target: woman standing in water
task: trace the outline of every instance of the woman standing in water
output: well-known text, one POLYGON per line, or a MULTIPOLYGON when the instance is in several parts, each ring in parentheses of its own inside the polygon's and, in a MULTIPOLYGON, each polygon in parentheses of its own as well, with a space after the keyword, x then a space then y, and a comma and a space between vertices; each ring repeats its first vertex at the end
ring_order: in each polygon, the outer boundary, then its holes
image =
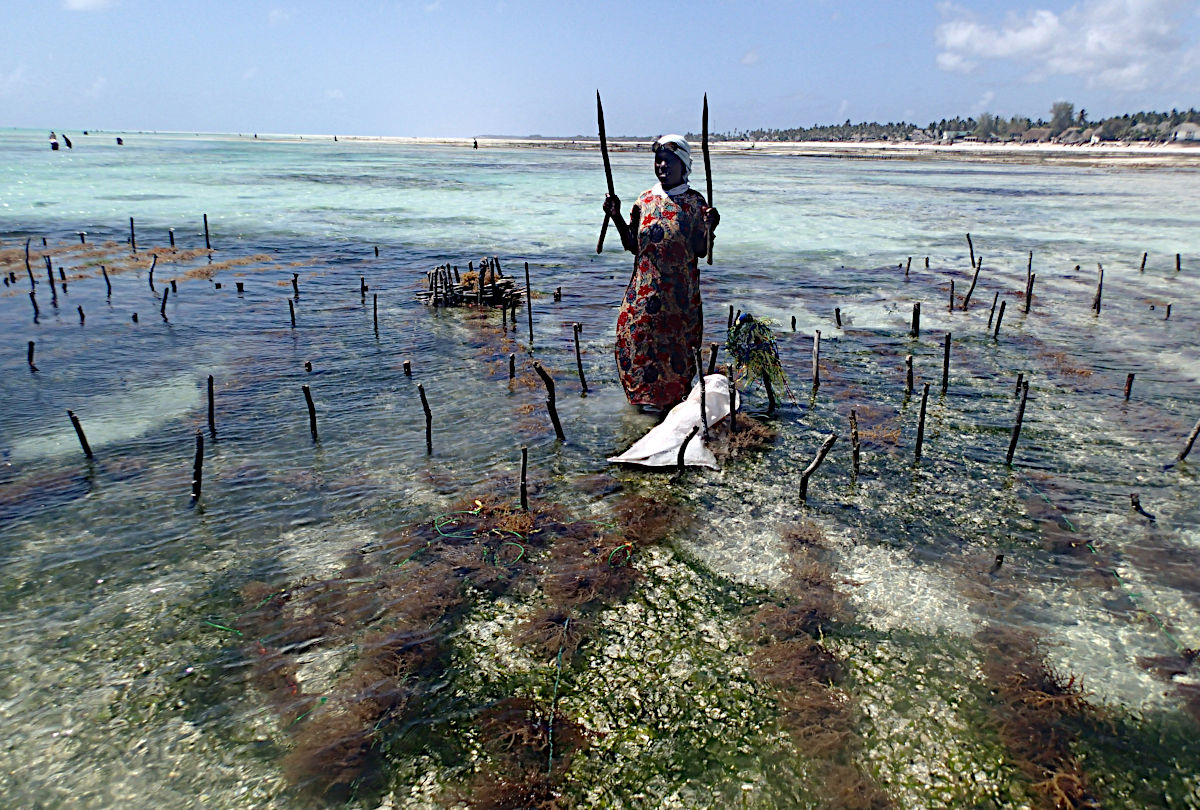
POLYGON ((624 221, 617 196, 607 195, 603 207, 618 229, 624 247, 635 255, 635 268, 623 300, 617 323, 616 357, 621 381, 630 403, 652 413, 666 410, 686 397, 692 376, 697 372, 695 354, 703 343, 703 324, 699 283, 698 258, 706 256, 708 235, 720 222, 719 212, 686 183, 692 164, 689 144, 683 137, 674 134, 661 136, 654 144, 654 169, 659 182, 639 197, 628 224, 624 221))

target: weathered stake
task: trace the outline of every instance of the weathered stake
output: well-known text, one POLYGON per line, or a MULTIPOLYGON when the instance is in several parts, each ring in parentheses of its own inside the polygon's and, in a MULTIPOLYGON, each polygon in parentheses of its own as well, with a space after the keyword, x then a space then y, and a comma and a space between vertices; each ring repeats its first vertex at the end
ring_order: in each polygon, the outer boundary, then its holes
POLYGON ((950 280, 949 298, 948 311, 952 312, 954 308, 955 298, 955 283, 954 279, 950 280))
POLYGON ((1127 402, 1130 400, 1131 392, 1135 376, 1133 372, 1127 374, 1124 390, 1124 398, 1127 402))
POLYGON ((378 320, 378 294, 373 294, 373 320, 374 330, 377 334, 379 327, 378 320))
POLYGON ((942 376, 942 393, 945 394, 948 387, 948 379, 950 363, 951 345, 951 333, 948 332, 944 337, 944 350, 942 376))
POLYGON ((202 480, 202 471, 204 456, 204 440, 202 432, 198 430, 196 433, 196 449, 193 469, 192 490, 192 504, 196 503, 199 499, 201 494, 202 480))
POLYGON ((520 491, 520 499, 521 509, 525 511, 529 510, 528 499, 527 477, 528 455, 528 447, 521 447, 521 454, 520 491))
POLYGON ((718 350, 718 344, 714 342, 710 343, 709 360, 707 374, 714 374, 716 370, 716 361, 718 350))
POLYGON ((1016 420, 1012 432, 1009 446, 1006 457, 1006 465, 1011 465, 1020 434, 1028 396, 1029 392, 1029 385, 1027 381, 1022 384, 1022 397, 1018 409, 1016 420))
POLYGON ((292 299, 288 299, 289 312, 290 318, 291 327, 295 328, 296 324, 296 320, 295 313, 294 304, 292 299))
POLYGON ((709 440, 709 430, 707 414, 706 389, 706 382, 702 364, 702 354, 698 348, 694 353, 696 364, 697 374, 701 391, 700 405, 701 419, 701 423, 703 430, 703 437, 706 442, 709 440))
POLYGON ((130 217, 130 235, 131 253, 137 253, 134 218, 130 217))
POLYGON ((1001 324, 1005 310, 1006 301, 1000 301, 1000 308, 996 320, 993 336, 994 339, 998 339, 998 335, 1000 330, 1001 324))
POLYGON ((411 361, 407 359, 403 361, 403 371, 406 376, 411 376, 412 374, 411 361))
POLYGON ((39 308, 36 299, 35 293, 31 291, 29 295, 33 307, 34 313, 34 319, 35 323, 37 322, 40 314, 39 308))
POLYGON ((554 382, 552 378, 542 367, 539 362, 534 361, 533 366, 535 371, 543 381, 547 390, 547 404, 548 410, 555 433, 559 441, 565 441, 565 436, 563 432, 557 411, 556 406, 554 382))
POLYGON ((77 309, 80 320, 80 324, 83 325, 85 324, 85 314, 83 309, 80 304, 77 309))
POLYGON ((823 461, 836 440, 838 435, 832 432, 824 441, 818 451, 817 455, 804 471, 801 476, 799 492, 800 501, 803 503, 807 502, 808 483, 810 478, 823 461))
POLYGON ((203 213, 203 220, 204 232, 205 238, 206 250, 211 250, 211 245, 207 213, 203 213))
POLYGON ((580 340, 580 334, 582 327, 580 323, 573 323, 572 327, 574 339, 574 344, 577 363, 577 368, 583 395, 587 395, 589 390, 586 381, 581 357, 580 340))
POLYGON ((170 287, 164 288, 164 292, 160 306, 160 315, 164 321, 168 320, 165 311, 170 292, 170 287))
POLYGON ((1030 310, 1034 283, 1036 279, 1036 274, 1030 273, 1027 278, 1027 283, 1024 304, 1024 313, 1028 314, 1030 310))
POLYGON ((838 328, 843 328, 840 308, 835 307, 835 323, 838 328))
POLYGON ((37 371, 37 368, 34 362, 35 348, 35 341, 28 341, 27 360, 29 366, 32 371, 37 371))
POLYGON ((1098 263, 1098 278, 1096 292, 1091 307, 1098 316, 1101 310, 1101 304, 1103 277, 1103 270, 1102 265, 1098 263))
POLYGON ((298 299, 299 295, 298 282, 298 273, 293 272, 291 282, 293 289, 294 297, 298 299))
POLYGON ((930 383, 924 383, 923 392, 919 414, 918 427, 915 450, 915 461, 919 462, 921 458, 924 438, 927 404, 930 387, 930 383))
POLYGON ((1139 271, 1144 273, 1146 263, 1148 255, 1145 251, 1143 254, 1139 271))
POLYGON ((1177 252, 1176 257, 1176 271, 1177 273, 1181 271, 1181 254, 1177 252))
POLYGON ((306 401, 309 417, 310 429, 314 443, 319 441, 317 427, 317 422, 315 406, 311 393, 310 388, 307 384, 303 384, 302 389, 306 401))
POLYGON ((688 446, 699 430, 699 426, 693 426, 678 450, 676 472, 672 479, 676 481, 681 480, 686 470, 685 457, 686 451, 688 446))
POLYGON ((215 407, 214 384, 214 379, 213 375, 208 375, 207 382, 207 412, 209 432, 215 438, 216 434, 215 421, 215 407))
POLYGON ((815 392, 820 386, 819 362, 820 356, 820 346, 821 334, 820 330, 815 330, 812 353, 812 387, 815 392))
POLYGON ((914 361, 912 353, 905 356, 906 377, 905 396, 911 396, 914 389, 914 361))
POLYGON ((982 257, 980 257, 978 262, 975 267, 971 284, 965 296, 961 307, 963 311, 967 311, 971 297, 976 286, 982 264, 982 257))
MULTIPOLYGON (((526 284, 526 294, 528 321, 529 336, 530 346, 532 347, 534 339, 532 305, 532 290, 530 282, 529 263, 525 261, 524 265, 526 284)), ((576 323, 576 350, 578 356, 578 331, 580 327, 576 323)), ((582 366, 580 363, 580 372, 581 382, 583 377, 582 366)), ((585 394, 587 391, 587 387, 585 382, 583 387, 585 394)))
POLYGON ((989 318, 987 328, 991 329, 992 328, 998 301, 999 291, 995 292, 989 315, 989 318))
POLYGON ((78 418, 72 410, 68 409, 67 412, 76 433, 82 449, 85 455, 89 459, 93 459, 94 455, 78 418))
POLYGON ((1200 421, 1198 421, 1187 438, 1185 446, 1177 458, 1177 462, 1181 462, 1185 460, 1187 456, 1190 452, 1198 436, 1200 436, 1200 421))
POLYGON ((422 383, 417 386, 425 418, 427 454, 432 454, 432 417, 425 390, 422 383))
POLYGON ((858 429, 858 423, 856 410, 852 409, 850 413, 849 420, 851 433, 852 465, 852 471, 855 478, 859 475, 860 457, 860 445, 858 429))
POLYGON ((515 353, 510 353, 509 358, 508 370, 509 372, 509 378, 510 380, 514 379, 516 375, 515 358, 515 353))
POLYGON ((970 260, 973 267, 976 265, 975 257, 971 235, 967 232, 966 237, 970 252, 970 260))

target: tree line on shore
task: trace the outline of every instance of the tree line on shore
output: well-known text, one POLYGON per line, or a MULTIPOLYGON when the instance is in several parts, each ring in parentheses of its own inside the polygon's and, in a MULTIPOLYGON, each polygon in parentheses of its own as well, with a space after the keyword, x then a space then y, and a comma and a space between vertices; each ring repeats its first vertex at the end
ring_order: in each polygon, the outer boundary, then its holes
POLYGON ((1051 106, 1049 119, 1015 116, 1008 118, 985 112, 976 117, 958 117, 929 122, 925 127, 904 121, 884 123, 870 122, 852 123, 848 118, 844 123, 791 128, 738 130, 713 135, 714 139, 734 141, 913 141, 922 142, 968 140, 992 142, 1033 141, 1056 141, 1070 143, 1120 141, 1164 142, 1174 140, 1200 140, 1200 133, 1189 131, 1182 137, 1178 129, 1184 124, 1200 124, 1200 111, 1140 112, 1090 121, 1085 108, 1077 112, 1071 102, 1058 102, 1051 106))

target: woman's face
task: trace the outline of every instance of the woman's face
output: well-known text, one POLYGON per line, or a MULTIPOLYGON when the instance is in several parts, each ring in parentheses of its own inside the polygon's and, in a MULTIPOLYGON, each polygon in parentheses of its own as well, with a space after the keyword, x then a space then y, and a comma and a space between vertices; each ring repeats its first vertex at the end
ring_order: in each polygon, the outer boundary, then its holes
POLYGON ((685 169, 683 161, 669 148, 664 147, 655 150, 655 174, 664 189, 670 189, 683 183, 685 169))

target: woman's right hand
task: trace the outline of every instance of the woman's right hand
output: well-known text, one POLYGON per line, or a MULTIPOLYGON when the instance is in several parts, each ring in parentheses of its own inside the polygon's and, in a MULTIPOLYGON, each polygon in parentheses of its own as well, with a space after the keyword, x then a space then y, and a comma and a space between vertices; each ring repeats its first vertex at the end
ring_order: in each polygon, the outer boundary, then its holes
POLYGON ((606 194, 603 205, 603 209, 606 214, 613 219, 617 219, 620 213, 620 207, 621 201, 616 195, 610 194, 606 194))

